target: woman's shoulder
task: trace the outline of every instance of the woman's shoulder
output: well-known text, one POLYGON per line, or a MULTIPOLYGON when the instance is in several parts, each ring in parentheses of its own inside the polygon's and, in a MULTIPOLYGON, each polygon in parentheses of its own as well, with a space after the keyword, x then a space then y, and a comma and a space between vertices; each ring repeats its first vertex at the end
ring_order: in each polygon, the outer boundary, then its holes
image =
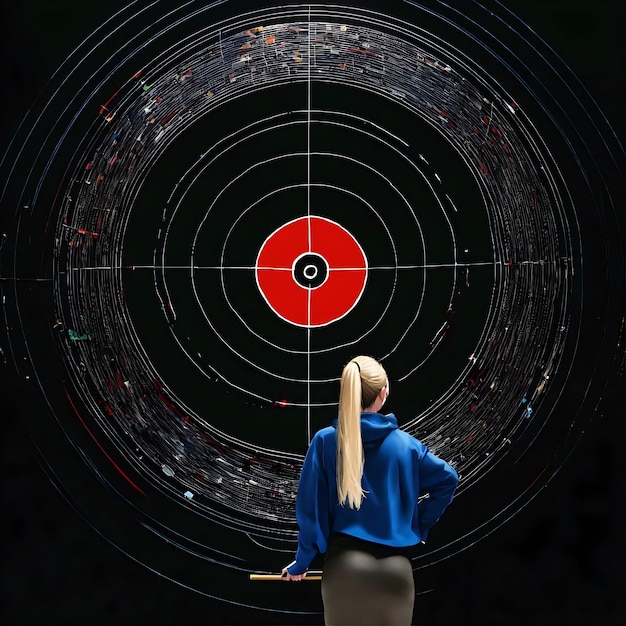
POLYGON ((426 449, 426 446, 418 439, 413 435, 401 429, 396 430, 391 432, 387 439, 394 442, 396 445, 415 450, 419 453, 423 453, 426 449))
POLYGON ((336 428, 333 426, 328 426, 321 429, 316 432, 311 443, 317 440, 319 441, 323 441, 336 438, 336 428))

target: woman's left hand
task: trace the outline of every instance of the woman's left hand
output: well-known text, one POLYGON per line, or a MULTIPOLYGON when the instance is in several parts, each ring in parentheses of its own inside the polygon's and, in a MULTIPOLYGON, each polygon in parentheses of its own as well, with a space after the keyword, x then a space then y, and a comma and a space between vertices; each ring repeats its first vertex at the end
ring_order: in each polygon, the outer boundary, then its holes
POLYGON ((293 575, 289 574, 289 573, 286 567, 282 569, 281 577, 282 575, 282 580, 289 581, 300 581, 305 578, 306 574, 306 572, 303 574, 293 575))

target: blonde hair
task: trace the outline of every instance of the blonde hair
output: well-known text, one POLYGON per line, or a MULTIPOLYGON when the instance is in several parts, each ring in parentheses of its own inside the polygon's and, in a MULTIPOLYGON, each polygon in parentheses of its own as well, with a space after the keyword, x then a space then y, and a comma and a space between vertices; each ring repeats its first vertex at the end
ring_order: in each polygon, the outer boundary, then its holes
POLYGON ((339 502, 343 507, 346 503, 352 508, 359 509, 365 494, 361 484, 363 472, 364 458, 360 424, 360 418, 362 410, 371 406, 384 387, 388 385, 386 372, 379 362, 369 356, 357 356, 344 367, 341 378, 339 402, 337 434, 337 493, 339 502))

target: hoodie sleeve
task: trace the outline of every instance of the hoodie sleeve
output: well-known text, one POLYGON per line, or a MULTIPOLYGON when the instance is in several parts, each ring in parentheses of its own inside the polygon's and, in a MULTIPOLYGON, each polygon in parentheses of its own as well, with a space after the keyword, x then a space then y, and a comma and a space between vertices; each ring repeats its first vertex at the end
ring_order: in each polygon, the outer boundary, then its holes
POLYGON ((305 572, 318 552, 326 552, 330 528, 330 513, 328 480, 324 465, 323 448, 323 439, 316 435, 311 442, 305 458, 301 473, 296 501, 296 516, 299 528, 298 539, 298 547, 294 563, 287 568, 290 574, 297 575, 305 572))
POLYGON ((421 444, 425 452, 419 462, 419 476, 420 496, 428 494, 428 496, 419 501, 418 509, 419 529, 422 541, 426 541, 429 531, 436 523, 452 500, 459 479, 455 470, 445 461, 434 454, 425 446, 421 444))

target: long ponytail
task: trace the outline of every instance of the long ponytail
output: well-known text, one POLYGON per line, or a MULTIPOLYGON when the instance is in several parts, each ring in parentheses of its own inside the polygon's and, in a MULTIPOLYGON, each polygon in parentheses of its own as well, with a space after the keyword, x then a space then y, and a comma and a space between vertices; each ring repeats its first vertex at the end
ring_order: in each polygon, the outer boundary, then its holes
POLYGON ((360 509, 365 493, 362 486, 364 455, 361 433, 361 410, 370 406, 383 387, 387 384, 387 376, 381 364, 371 357, 359 356, 348 363, 344 368, 342 374, 339 401, 337 435, 337 492, 339 503, 343 506, 347 503, 350 508, 360 509))

